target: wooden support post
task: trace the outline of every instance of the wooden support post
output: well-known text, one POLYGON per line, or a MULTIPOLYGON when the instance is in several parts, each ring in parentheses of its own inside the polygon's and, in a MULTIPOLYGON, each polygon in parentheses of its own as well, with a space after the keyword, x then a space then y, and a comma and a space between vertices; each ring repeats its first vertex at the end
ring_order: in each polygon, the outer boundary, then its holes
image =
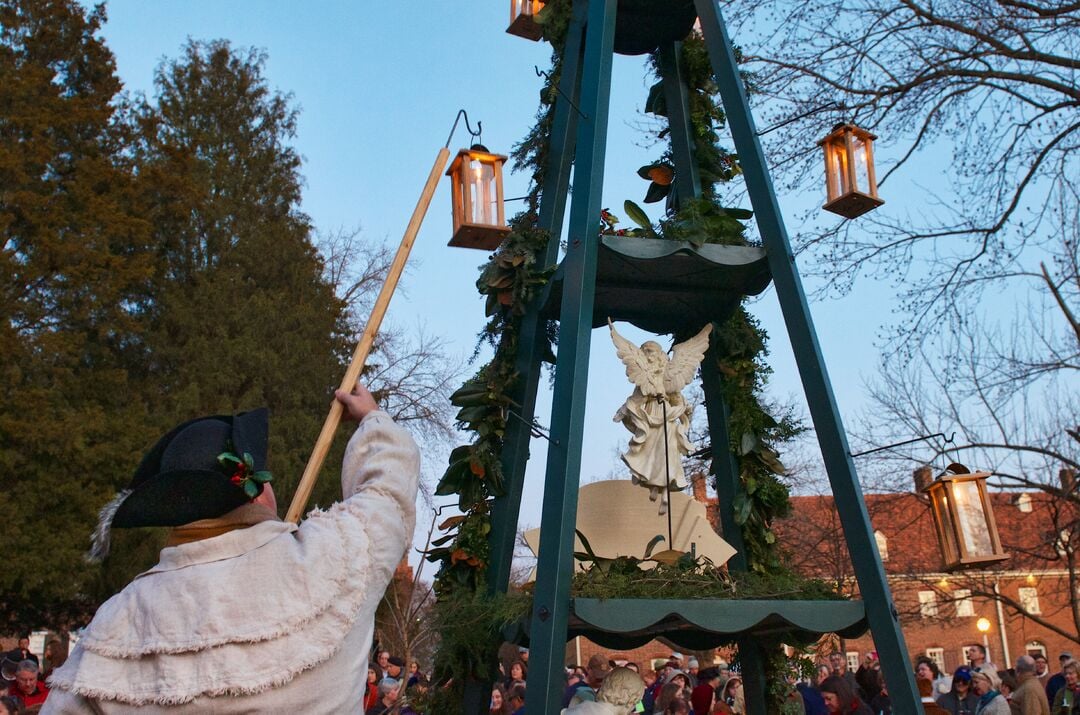
POLYGON ((866 612, 895 712, 916 713, 922 708, 904 640, 857 477, 839 411, 831 387, 805 295, 743 85, 719 7, 719 0, 695 0, 711 63, 767 255, 772 276, 817 435, 866 612))
MULTIPOLYGON (((387 277, 377 298, 363 333, 340 385, 341 390, 351 391, 358 379, 369 354, 418 232, 449 158, 449 151, 445 147, 440 149, 426 183, 409 222, 398 250, 389 269, 387 277)), ((332 443, 343 412, 342 404, 334 400, 297 488, 285 519, 297 524, 305 509, 324 461, 332 443)))

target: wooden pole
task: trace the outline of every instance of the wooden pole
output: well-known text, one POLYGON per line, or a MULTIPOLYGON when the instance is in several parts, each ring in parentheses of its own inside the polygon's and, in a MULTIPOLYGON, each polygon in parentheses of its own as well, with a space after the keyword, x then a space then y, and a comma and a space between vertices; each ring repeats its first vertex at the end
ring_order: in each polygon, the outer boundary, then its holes
MULTIPOLYGON (((369 354, 418 232, 442 173, 449 159, 449 150, 444 147, 439 152, 390 268, 385 282, 378 296, 364 331, 340 386, 342 390, 351 391, 355 385, 369 354)), ((334 400, 297 488, 285 520, 298 523, 306 507, 317 478, 331 445, 343 412, 342 404, 334 400)))

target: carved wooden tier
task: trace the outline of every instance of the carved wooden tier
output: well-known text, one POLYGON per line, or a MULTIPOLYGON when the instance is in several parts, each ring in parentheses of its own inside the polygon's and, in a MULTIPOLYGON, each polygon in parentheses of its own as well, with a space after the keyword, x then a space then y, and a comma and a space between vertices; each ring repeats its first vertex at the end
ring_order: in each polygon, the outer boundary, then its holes
MULTIPOLYGON (((741 637, 782 636, 790 644, 813 643, 825 633, 836 633, 845 638, 859 637, 869 629, 862 601, 829 600, 680 600, 613 599, 573 598, 571 604, 567 637, 583 636, 607 649, 628 650, 641 646, 655 638, 661 637, 686 650, 706 650, 731 643, 741 637)), ((517 641, 527 645, 528 639, 524 629, 515 636, 517 641)))
MULTIPOLYGON (((605 235, 600 240, 592 324, 594 328, 606 325, 608 317, 629 322, 652 333, 674 334, 678 340, 694 333, 709 321, 721 321, 730 316, 745 295, 758 295, 769 285, 770 277, 766 255, 763 248, 709 244, 696 247, 689 243, 659 239, 633 238, 605 235)), ((564 269, 561 264, 553 277, 542 313, 547 318, 559 318, 564 269)))

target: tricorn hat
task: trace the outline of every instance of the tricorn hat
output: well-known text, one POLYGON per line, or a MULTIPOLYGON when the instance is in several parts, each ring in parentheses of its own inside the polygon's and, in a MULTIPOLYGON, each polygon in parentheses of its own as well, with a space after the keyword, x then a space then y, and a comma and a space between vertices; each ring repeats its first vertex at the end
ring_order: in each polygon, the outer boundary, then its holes
POLYGON ((122 491, 102 509, 89 556, 92 560, 99 560, 108 554, 110 529, 152 526, 177 526, 198 520, 218 517, 248 502, 259 494, 271 477, 265 469, 268 446, 268 409, 262 408, 232 416, 222 415, 199 418, 183 423, 162 437, 142 459, 127 489, 122 491))

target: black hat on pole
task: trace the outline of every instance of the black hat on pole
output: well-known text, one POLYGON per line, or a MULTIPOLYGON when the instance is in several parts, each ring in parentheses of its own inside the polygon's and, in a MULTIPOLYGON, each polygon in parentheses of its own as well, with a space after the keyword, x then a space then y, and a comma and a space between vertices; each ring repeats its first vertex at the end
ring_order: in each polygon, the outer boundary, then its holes
POLYGON ((125 528, 155 526, 177 526, 198 520, 218 517, 250 501, 260 493, 271 477, 265 470, 268 447, 268 409, 262 408, 232 416, 220 415, 195 419, 179 425, 160 439, 141 461, 128 487, 117 495, 101 512, 89 558, 99 560, 108 553, 109 527, 125 528))

